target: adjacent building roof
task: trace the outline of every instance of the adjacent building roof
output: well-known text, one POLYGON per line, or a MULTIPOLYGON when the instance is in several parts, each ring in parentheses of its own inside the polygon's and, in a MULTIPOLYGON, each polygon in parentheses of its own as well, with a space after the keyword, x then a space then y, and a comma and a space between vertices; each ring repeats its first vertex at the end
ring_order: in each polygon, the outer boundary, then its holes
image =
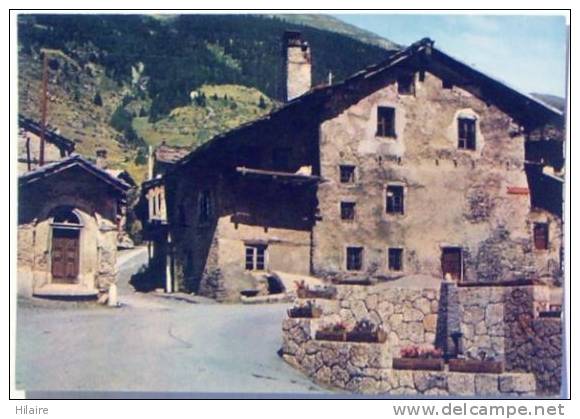
POLYGON ((164 142, 157 147, 154 152, 156 161, 164 163, 172 164, 176 162, 185 156, 191 151, 191 147, 176 146, 172 146, 168 145, 164 142))
MULTIPOLYGON (((45 131, 45 140, 48 142, 53 144, 59 148, 59 149, 67 151, 68 153, 72 153, 75 148, 75 142, 59 134, 48 128, 45 131)), ((36 135, 41 136, 42 132, 42 125, 38 122, 31 119, 23 115, 19 114, 19 127, 35 134, 36 135)))
POLYGON ((117 190, 123 193, 132 187, 122 180, 112 175, 105 170, 98 167, 79 155, 75 154, 53 163, 47 164, 36 169, 19 176, 19 186, 27 185, 49 178, 54 175, 73 168, 79 167, 96 177, 100 180, 108 184, 117 190))
POLYGON ((417 63, 426 70, 436 73, 443 73, 446 79, 470 91, 475 95, 495 104, 521 123, 540 126, 549 123, 556 123, 563 126, 565 122, 563 112, 529 95, 520 92, 503 82, 486 75, 437 49, 433 48, 434 42, 430 38, 425 38, 391 55, 387 59, 380 63, 372 65, 335 84, 317 87, 302 95, 288 102, 276 110, 262 117, 215 137, 181 158, 176 164, 182 165, 229 141, 232 135, 256 128, 259 124, 264 124, 277 115, 290 109, 310 103, 315 103, 319 100, 321 104, 336 94, 348 95, 356 89, 358 83, 381 75, 396 68, 401 67, 412 62, 417 63))

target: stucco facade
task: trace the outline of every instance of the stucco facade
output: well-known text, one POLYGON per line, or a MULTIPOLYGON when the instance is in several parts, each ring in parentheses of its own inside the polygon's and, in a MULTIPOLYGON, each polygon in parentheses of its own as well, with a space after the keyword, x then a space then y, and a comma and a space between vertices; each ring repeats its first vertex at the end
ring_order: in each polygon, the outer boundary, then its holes
POLYGON ((422 273, 442 278, 442 248, 451 247, 462 249, 463 281, 492 281, 536 278, 539 274, 546 279, 555 280, 558 274, 561 233, 559 222, 550 222, 550 238, 548 250, 535 250, 533 243, 533 222, 546 222, 550 214, 530 208, 529 194, 510 194, 511 187, 529 190, 524 164, 524 134, 510 116, 459 87, 444 88, 442 80, 427 71, 421 82, 416 75, 414 94, 399 94, 396 79, 349 107, 335 117, 322 123, 320 129, 321 176, 327 180, 317 189, 321 219, 313 229, 313 266, 315 275, 335 277, 373 275, 391 277, 422 273), (458 119, 463 117, 474 118, 476 128, 476 148, 472 150, 458 148, 458 119), (396 137, 377 136, 377 116, 379 107, 394 108, 396 137), (401 185, 404 190, 404 213, 388 214, 386 206, 388 185, 401 185), (346 268, 346 250, 348 246, 364 248, 362 269, 350 272, 346 268), (388 248, 397 248, 403 251, 402 270, 393 271, 388 268, 388 248), (340 220, 340 202, 355 202, 355 220, 340 220), (340 165, 349 165, 355 168, 354 182, 340 183, 340 165))

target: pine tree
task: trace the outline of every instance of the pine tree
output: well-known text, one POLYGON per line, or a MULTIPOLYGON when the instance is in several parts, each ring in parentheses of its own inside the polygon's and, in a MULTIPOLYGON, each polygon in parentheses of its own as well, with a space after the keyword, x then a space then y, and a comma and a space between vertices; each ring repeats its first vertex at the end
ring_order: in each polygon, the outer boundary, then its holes
POLYGON ((96 106, 103 106, 103 103, 102 98, 99 92, 96 92, 95 96, 93 101, 96 106))
POLYGON ((263 96, 260 96, 259 103, 258 102, 258 107, 262 109, 265 109, 267 105, 266 104, 265 100, 263 96))

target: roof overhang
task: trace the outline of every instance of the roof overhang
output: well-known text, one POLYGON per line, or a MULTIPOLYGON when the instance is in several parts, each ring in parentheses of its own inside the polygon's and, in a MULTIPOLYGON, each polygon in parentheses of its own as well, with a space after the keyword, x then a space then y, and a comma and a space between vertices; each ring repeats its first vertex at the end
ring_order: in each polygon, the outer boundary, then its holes
POLYGON ((42 166, 34 170, 19 176, 19 187, 25 186, 36 183, 40 181, 48 179, 58 174, 74 168, 80 168, 110 186, 117 191, 124 194, 132 187, 122 180, 113 176, 105 170, 98 167, 77 154, 72 156, 56 162, 42 166))
POLYGON ((237 167, 236 171, 246 178, 266 179, 285 184, 302 185, 317 184, 323 182, 323 178, 318 176, 284 172, 258 169, 254 169, 242 167, 237 167))

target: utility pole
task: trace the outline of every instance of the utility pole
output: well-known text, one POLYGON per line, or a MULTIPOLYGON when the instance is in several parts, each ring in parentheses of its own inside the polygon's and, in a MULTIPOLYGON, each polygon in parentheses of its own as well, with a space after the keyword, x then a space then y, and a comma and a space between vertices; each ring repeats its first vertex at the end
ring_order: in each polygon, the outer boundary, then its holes
POLYGON ((39 166, 43 166, 45 159, 45 136, 46 128, 47 106, 47 95, 48 73, 48 55, 47 51, 43 51, 43 77, 42 82, 41 105, 41 112, 42 116, 41 121, 40 152, 39 161, 39 166))

